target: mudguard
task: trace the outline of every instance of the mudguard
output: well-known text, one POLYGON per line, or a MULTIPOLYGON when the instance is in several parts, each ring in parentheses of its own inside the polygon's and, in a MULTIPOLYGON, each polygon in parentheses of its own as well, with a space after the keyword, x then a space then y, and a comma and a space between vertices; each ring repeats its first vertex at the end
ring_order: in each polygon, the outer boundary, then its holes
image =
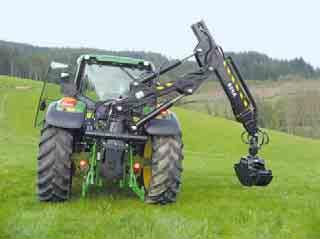
MULTIPOLYGON (((67 111, 61 110, 59 106, 60 102, 56 101, 51 103, 48 108, 45 119, 46 123, 53 126, 70 129, 77 129, 81 128, 84 123, 85 119, 85 106, 80 110, 71 111, 67 111)), ((82 102, 79 103, 83 104, 82 102)))
POLYGON ((182 132, 177 116, 174 113, 170 112, 170 113, 167 117, 160 119, 153 119, 148 122, 145 126, 145 130, 147 134, 151 135, 160 136, 173 136, 177 135, 181 136, 182 132))

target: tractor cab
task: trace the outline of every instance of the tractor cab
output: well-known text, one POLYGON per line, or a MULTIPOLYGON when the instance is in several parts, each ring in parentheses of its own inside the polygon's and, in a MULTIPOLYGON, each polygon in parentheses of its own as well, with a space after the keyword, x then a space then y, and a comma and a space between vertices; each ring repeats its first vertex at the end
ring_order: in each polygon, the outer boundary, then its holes
POLYGON ((35 127, 40 125, 44 120, 45 115, 44 113, 49 105, 49 104, 62 98, 65 96, 71 96, 80 95, 86 97, 89 104, 101 101, 105 101, 127 97, 132 83, 140 81, 149 75, 155 73, 155 67, 151 62, 144 60, 126 57, 107 55, 96 55, 89 54, 85 55, 81 55, 77 60, 76 71, 75 75, 70 72, 72 67, 66 64, 58 62, 51 62, 47 73, 46 78, 43 82, 43 86, 39 100, 34 122, 35 127))
POLYGON ((94 101, 104 101, 114 99, 127 97, 130 89, 130 85, 134 82, 139 82, 148 75, 154 73, 155 70, 153 64, 144 60, 124 57, 105 55, 84 55, 79 57, 78 62, 78 68, 76 78, 76 85, 78 92, 94 101))

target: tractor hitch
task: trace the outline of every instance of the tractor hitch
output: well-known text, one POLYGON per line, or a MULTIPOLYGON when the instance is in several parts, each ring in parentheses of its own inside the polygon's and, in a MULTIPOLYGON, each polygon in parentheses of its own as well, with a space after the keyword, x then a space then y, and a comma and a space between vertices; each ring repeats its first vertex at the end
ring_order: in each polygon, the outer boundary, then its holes
POLYGON ((239 163, 235 164, 234 167, 237 176, 241 184, 245 186, 266 186, 271 182, 273 177, 272 175, 272 171, 265 168, 265 161, 257 156, 253 156, 249 155, 241 158, 239 163))

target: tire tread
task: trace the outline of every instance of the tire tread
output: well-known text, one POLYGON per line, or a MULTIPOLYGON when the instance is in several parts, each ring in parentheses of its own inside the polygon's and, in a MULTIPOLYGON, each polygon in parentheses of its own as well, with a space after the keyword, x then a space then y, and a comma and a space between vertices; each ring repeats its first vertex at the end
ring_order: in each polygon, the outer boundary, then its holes
POLYGON ((53 127, 46 124, 41 132, 38 157, 38 197, 40 201, 53 202, 59 202, 67 200, 70 198, 72 177, 71 170, 71 156, 73 149, 73 135, 65 129, 53 127))

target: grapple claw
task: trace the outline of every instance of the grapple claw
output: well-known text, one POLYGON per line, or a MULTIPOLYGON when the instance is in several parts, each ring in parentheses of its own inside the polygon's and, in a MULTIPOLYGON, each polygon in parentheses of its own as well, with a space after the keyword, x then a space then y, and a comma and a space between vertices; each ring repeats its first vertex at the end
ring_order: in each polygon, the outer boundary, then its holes
POLYGON ((241 184, 245 186, 266 186, 271 182, 273 177, 272 175, 272 171, 265 168, 265 164, 264 160, 256 156, 250 156, 250 155, 246 157, 242 157, 239 163, 235 164, 234 167, 236 174, 241 184))

